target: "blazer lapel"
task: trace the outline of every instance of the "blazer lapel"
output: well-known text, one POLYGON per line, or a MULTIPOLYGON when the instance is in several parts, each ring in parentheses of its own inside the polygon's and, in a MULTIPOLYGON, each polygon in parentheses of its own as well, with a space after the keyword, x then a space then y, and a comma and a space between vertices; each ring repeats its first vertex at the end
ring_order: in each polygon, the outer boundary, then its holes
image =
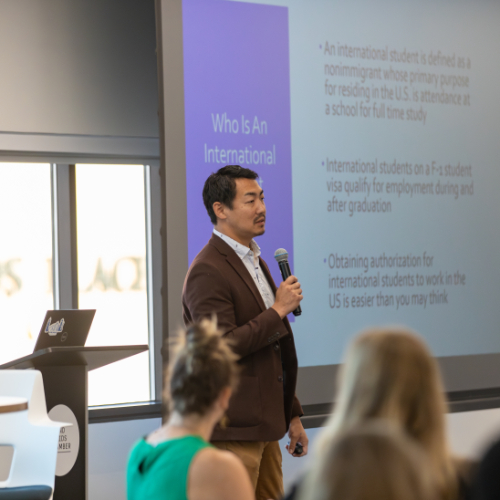
POLYGON ((260 293, 255 283, 248 270, 234 250, 226 243, 222 239, 215 235, 212 235, 210 242, 218 249, 221 254, 225 255, 227 261, 234 269, 247 286, 257 301, 263 312, 267 309, 260 293))

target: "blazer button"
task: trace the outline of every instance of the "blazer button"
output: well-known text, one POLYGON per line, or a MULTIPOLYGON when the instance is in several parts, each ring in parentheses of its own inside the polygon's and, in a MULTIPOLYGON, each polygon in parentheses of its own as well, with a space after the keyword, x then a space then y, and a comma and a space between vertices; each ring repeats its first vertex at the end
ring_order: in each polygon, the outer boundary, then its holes
POLYGON ((275 344, 274 346, 274 350, 277 351, 281 348, 280 347, 279 344, 275 344))
POLYGON ((282 376, 278 376, 278 381, 281 382, 283 381, 283 377, 282 376))

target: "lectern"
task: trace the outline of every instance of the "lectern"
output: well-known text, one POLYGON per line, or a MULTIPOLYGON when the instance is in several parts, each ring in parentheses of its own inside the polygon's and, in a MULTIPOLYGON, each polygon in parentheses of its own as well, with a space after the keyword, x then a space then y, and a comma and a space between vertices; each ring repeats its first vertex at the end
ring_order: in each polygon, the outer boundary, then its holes
POLYGON ((54 494, 53 500, 87 500, 87 445, 88 423, 88 371, 104 366, 148 350, 148 345, 134 345, 129 346, 95 347, 52 347, 40 350, 28 356, 0 365, 0 369, 26 369, 35 368, 42 373, 49 416, 56 420, 73 423, 72 427, 62 428, 60 434, 54 494))

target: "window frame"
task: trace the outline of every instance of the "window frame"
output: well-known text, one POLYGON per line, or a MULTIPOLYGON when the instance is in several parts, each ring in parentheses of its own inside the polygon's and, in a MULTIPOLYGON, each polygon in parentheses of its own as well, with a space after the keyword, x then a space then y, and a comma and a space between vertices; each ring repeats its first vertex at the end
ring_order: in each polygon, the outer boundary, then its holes
POLYGON ((92 155, 53 155, 29 153, 0 154, 0 162, 33 163, 50 163, 52 219, 52 270, 54 309, 78 308, 78 262, 77 249, 75 165, 80 163, 91 164, 134 164, 143 165, 144 175, 146 226, 146 262, 148 309, 148 331, 150 386, 150 400, 145 402, 135 402, 98 406, 89 406, 89 423, 119 421, 162 417, 163 367, 162 350, 163 340, 162 281, 163 277, 162 204, 162 181, 159 158, 150 156, 92 155))

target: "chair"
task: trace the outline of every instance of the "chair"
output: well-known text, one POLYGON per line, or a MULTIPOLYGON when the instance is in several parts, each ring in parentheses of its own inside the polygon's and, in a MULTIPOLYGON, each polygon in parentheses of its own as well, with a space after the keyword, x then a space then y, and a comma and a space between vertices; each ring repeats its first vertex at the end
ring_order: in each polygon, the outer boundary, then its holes
POLYGON ((0 500, 47 500, 51 498, 54 487, 57 456, 60 427, 68 424, 53 421, 48 418, 42 376, 38 370, 0 370, 0 446, 11 446, 13 450, 12 460, 7 479, 0 482, 0 500))

